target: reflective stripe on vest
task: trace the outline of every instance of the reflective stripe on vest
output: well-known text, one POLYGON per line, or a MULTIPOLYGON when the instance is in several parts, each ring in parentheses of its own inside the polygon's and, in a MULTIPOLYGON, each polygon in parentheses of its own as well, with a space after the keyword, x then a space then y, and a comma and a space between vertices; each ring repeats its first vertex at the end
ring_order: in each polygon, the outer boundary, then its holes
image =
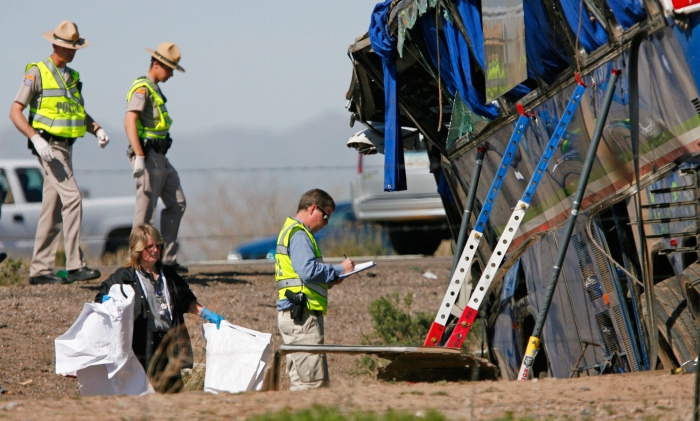
POLYGON ((285 292, 288 290, 295 294, 301 292, 305 294, 307 298, 307 307, 311 310, 321 311, 325 314, 327 310, 327 298, 328 284, 306 283, 302 281, 294 270, 291 259, 288 253, 289 244, 293 234, 300 230, 304 231, 311 241, 317 261, 322 261, 322 255, 313 235, 303 224, 291 218, 287 218, 278 238, 275 259, 275 275, 278 287, 279 294, 278 295, 279 299, 285 299, 285 292))
POLYGON ((312 283, 303 283, 300 279, 297 278, 293 279, 289 279, 278 281, 277 282, 278 289, 282 289, 292 287, 297 287, 306 285, 306 287, 313 290, 319 294, 326 298, 328 293, 327 289, 322 287, 318 284, 312 283))
POLYGON ((69 68, 71 73, 72 85, 68 86, 53 61, 50 58, 42 62, 32 63, 26 66, 26 71, 35 66, 40 70, 42 90, 38 100, 38 108, 30 108, 28 121, 36 130, 43 130, 52 135, 69 138, 75 138, 84 136, 86 129, 86 113, 81 103, 82 97, 78 89, 79 73, 69 68))
POLYGON ((156 86, 146 76, 138 78, 133 84, 127 96, 127 102, 129 102, 134 92, 141 87, 146 87, 149 91, 154 102, 158 110, 159 116, 159 123, 154 127, 144 127, 141 119, 137 119, 137 126, 139 138, 144 139, 164 139, 167 137, 172 121, 165 106, 165 100, 159 92, 156 86))

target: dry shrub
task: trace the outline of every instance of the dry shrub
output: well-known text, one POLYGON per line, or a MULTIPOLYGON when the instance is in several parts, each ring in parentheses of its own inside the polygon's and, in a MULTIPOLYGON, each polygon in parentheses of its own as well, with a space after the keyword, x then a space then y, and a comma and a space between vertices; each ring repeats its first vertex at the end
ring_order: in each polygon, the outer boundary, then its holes
POLYGON ((200 391, 204 389, 204 382, 206 370, 205 366, 201 364, 197 364, 191 369, 186 369, 182 370, 182 374, 184 386, 184 390, 189 391, 200 391))
POLYGON ((66 266, 66 262, 67 260, 65 251, 63 248, 59 248, 56 253, 56 255, 54 263, 54 267, 64 267, 66 266))
POLYGON ((380 256, 393 254, 393 250, 386 234, 379 225, 365 225, 358 223, 351 223, 344 234, 323 238, 320 245, 324 256, 331 257, 339 257, 344 255, 351 256, 380 256))
POLYGON ((193 331, 190 331, 191 344, 194 355, 194 361, 193 368, 183 370, 183 375, 184 389, 190 391, 203 390, 206 370, 206 365, 205 361, 206 357, 206 341, 202 335, 193 335, 193 331))
POLYGON ((242 243, 259 237, 277 235, 286 217, 294 215, 302 192, 285 188, 272 180, 251 179, 247 182, 240 182, 234 185, 218 183, 216 187, 202 194, 196 202, 197 206, 190 206, 186 215, 188 223, 181 228, 180 241, 186 240, 189 248, 198 248, 202 259, 225 259, 230 248, 242 243))
MULTIPOLYGON (((229 250, 238 244, 262 237, 278 235, 286 217, 295 215, 301 194, 315 186, 311 184, 302 186, 291 186, 286 183, 283 173, 268 177, 240 177, 233 183, 211 180, 200 196, 189 202, 185 220, 180 230, 179 242, 186 245, 188 253, 196 254, 197 259, 208 260, 226 259, 229 250)), ((327 191, 333 196, 335 191, 327 191)), ((188 256, 190 260, 194 257, 188 256)))
MULTIPOLYGON (((115 253, 108 252, 103 255, 100 259, 95 262, 99 265, 108 266, 121 266, 127 263, 129 259, 129 249, 121 248, 115 253)), ((92 259, 90 259, 89 263, 92 263, 92 259)))
POLYGON ((450 239, 447 239, 442 241, 437 249, 433 255, 434 256, 439 257, 454 256, 454 246, 455 248, 454 240, 450 239))
POLYGON ((27 277, 27 272, 29 268, 29 264, 25 261, 21 259, 14 259, 11 257, 7 257, 0 265, 0 286, 24 285, 27 277))

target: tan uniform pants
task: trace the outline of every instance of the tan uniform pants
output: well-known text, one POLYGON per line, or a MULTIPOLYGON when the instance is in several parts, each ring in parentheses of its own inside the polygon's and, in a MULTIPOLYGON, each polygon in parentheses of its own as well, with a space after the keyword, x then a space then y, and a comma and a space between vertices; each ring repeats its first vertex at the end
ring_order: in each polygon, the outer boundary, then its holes
MULTIPOLYGON (((294 391, 325 387, 329 387, 329 377, 326 354, 292 353, 286 355, 286 370, 290 380, 290 390, 294 391)), ((278 311, 278 327, 285 344, 324 344, 324 322, 323 315, 308 311, 304 311, 302 322, 298 325, 291 317, 291 311, 278 311)))
MULTIPOLYGON (((155 211, 158 198, 161 198, 165 207, 161 212, 160 231, 164 239, 163 258, 163 264, 175 264, 177 260, 177 239, 180 223, 186 207, 186 202, 177 171, 163 154, 150 150, 145 158, 145 170, 143 175, 136 179, 136 198, 134 222, 134 226, 144 223, 155 224, 155 211)), ((133 169, 133 156, 130 161, 133 169)))
POLYGON ((35 277, 52 273, 58 244, 58 237, 63 227, 64 246, 66 255, 66 270, 72 270, 79 269, 85 266, 82 250, 80 248, 80 231, 82 216, 82 201, 78 186, 73 176, 72 163, 72 147, 63 142, 53 142, 52 147, 55 158, 50 162, 39 159, 44 172, 43 194, 41 211, 37 228, 33 256, 30 268, 30 277, 35 277))

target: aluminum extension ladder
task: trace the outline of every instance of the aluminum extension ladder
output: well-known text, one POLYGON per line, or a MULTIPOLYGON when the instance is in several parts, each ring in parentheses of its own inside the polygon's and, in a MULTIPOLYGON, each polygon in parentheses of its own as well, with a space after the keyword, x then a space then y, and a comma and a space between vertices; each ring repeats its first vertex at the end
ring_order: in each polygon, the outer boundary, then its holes
MULTIPOLYGON (((473 293, 446 344, 450 348, 460 348, 473 324, 479 308, 510 245, 518 229, 554 153, 575 114, 586 87, 577 73, 576 75, 578 83, 561 119, 548 143, 540 160, 520 200, 517 204, 491 256, 473 293)), ((497 185, 497 190, 492 186, 476 225, 462 254, 458 268, 466 266, 465 270, 459 272, 460 277, 456 277, 450 285, 435 321, 429 332, 424 345, 433 347, 439 343, 445 330, 445 325, 456 294, 460 287, 460 283, 468 273, 480 239, 495 199, 489 196, 498 194, 507 169, 502 163, 493 183, 497 185)), ((530 118, 518 103, 521 115, 508 147, 516 148, 530 118)), ((506 153, 503 159, 509 158, 506 153)))

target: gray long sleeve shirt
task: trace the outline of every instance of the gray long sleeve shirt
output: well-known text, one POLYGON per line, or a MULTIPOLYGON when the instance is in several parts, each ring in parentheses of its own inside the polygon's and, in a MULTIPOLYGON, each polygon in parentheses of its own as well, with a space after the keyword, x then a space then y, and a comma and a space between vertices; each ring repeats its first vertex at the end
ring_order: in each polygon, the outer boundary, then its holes
MULTIPOLYGON (((303 231, 299 230, 290 237, 289 253, 294 271, 298 274, 302 282, 307 283, 329 283, 337 279, 344 271, 343 265, 333 265, 320 262, 315 258, 313 245, 307 234, 303 231)), ((289 309, 292 304, 285 298, 277 301, 277 311, 283 311, 289 309)))

